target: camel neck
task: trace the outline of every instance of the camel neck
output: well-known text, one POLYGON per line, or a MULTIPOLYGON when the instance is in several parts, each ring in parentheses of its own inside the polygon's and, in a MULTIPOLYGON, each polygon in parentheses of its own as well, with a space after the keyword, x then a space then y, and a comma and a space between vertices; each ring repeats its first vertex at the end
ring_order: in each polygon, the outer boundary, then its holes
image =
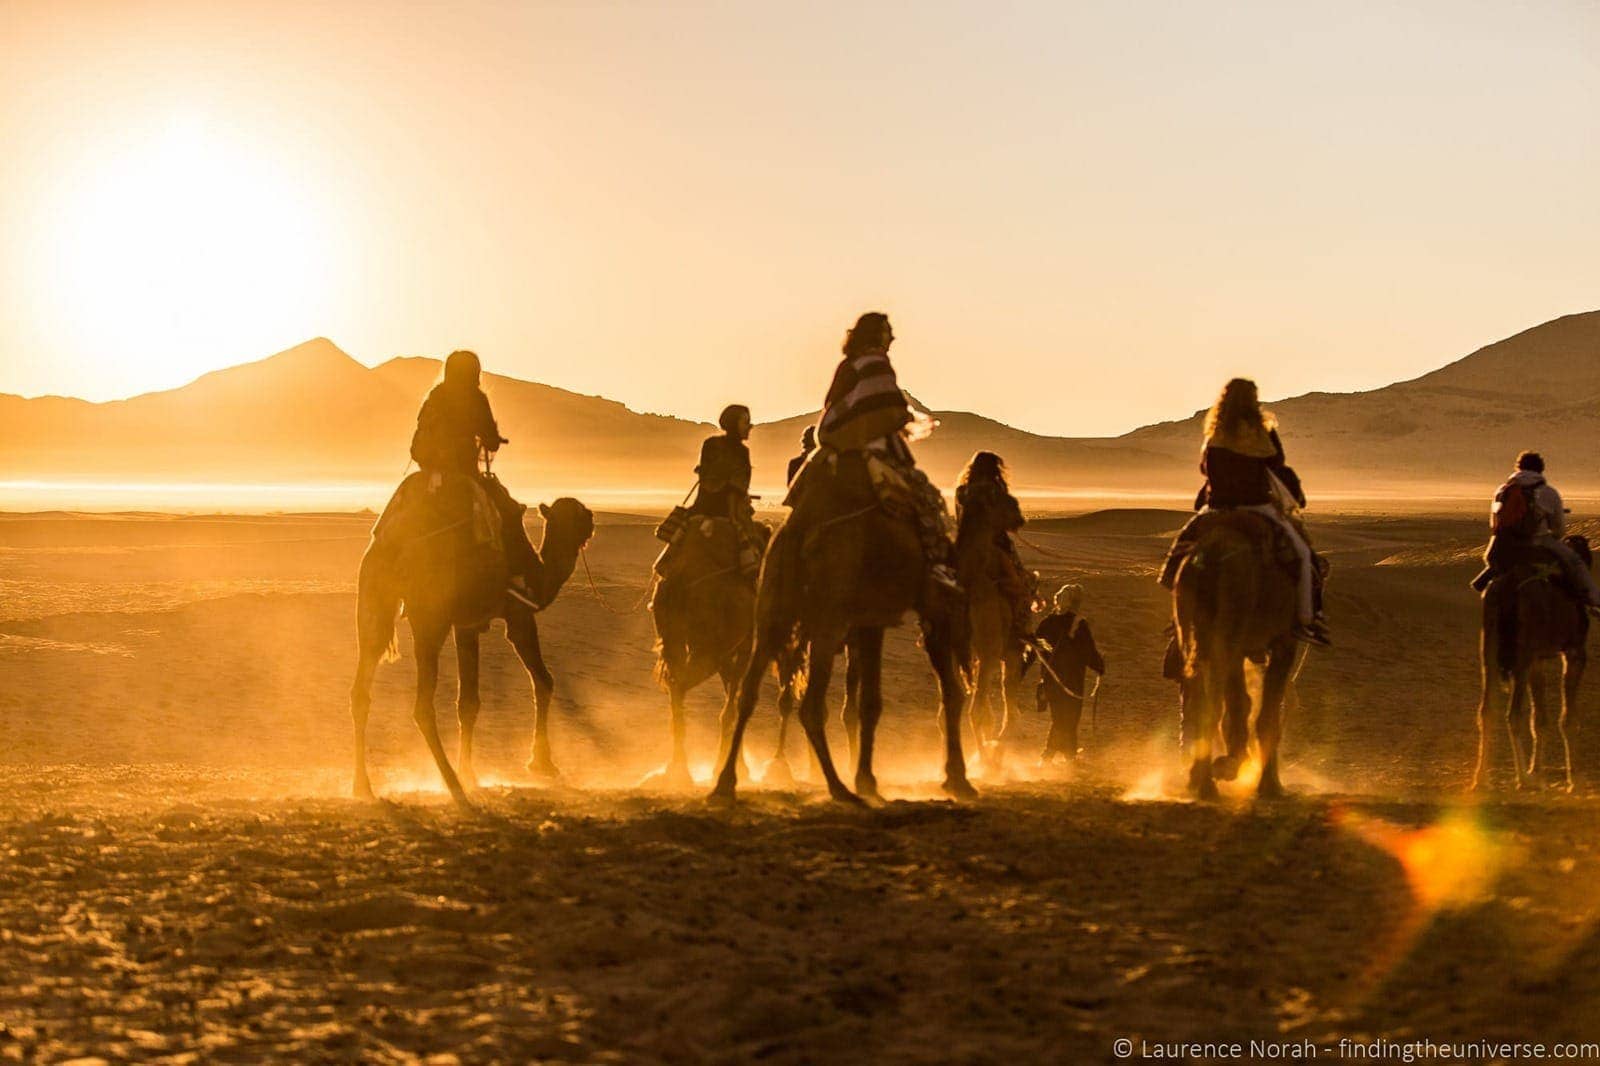
POLYGON ((544 603, 551 602, 574 572, 579 552, 579 546, 574 538, 553 529, 547 524, 539 546, 539 554, 543 567, 542 586, 540 600, 544 603))

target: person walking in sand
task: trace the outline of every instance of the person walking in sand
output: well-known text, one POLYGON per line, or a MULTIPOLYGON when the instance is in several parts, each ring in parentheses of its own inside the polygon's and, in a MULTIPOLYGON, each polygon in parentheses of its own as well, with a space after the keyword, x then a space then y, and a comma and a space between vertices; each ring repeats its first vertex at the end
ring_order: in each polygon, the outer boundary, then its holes
POLYGON ((1085 699, 1087 675, 1090 671, 1103 677, 1106 672, 1106 663, 1095 641, 1088 621, 1082 612, 1084 590, 1081 585, 1067 584, 1058 589, 1053 598, 1054 610, 1037 624, 1035 639, 1042 669, 1037 694, 1038 708, 1051 714, 1051 727, 1040 761, 1046 765, 1058 756, 1074 760, 1078 754, 1078 729, 1085 699))

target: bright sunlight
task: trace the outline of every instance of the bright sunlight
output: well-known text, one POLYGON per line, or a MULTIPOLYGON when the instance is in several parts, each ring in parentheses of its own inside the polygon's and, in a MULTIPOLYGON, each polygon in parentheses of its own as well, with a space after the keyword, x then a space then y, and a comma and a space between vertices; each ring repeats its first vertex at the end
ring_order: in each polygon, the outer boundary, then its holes
POLYGON ((340 250, 332 214, 313 189, 261 146, 197 113, 170 115, 86 160, 80 171, 57 187, 59 228, 52 234, 49 300, 57 305, 55 319, 83 347, 133 356, 140 365, 136 383, 176 385, 215 365, 218 352, 271 346, 323 312, 340 250))

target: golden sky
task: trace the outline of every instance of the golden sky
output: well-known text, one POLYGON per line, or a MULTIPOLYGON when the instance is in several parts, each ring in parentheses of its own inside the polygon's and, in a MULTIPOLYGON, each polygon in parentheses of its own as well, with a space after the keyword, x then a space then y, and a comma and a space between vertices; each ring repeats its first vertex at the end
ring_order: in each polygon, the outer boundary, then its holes
POLYGON ((363 362, 476 346, 490 369, 704 420, 739 399, 764 420, 816 406, 827 383, 841 333, 857 311, 879 307, 895 317, 902 383, 932 406, 973 409, 1034 430, 1067 436, 1116 432, 1204 407, 1226 375, 1252 373, 1268 395, 1374 386, 1424 371, 1528 325, 1600 304, 1600 7, 1590 3, 973 2, 837 3, 176 3, 0 1, 0 391, 112 398, 178 383, 325 334, 363 362))

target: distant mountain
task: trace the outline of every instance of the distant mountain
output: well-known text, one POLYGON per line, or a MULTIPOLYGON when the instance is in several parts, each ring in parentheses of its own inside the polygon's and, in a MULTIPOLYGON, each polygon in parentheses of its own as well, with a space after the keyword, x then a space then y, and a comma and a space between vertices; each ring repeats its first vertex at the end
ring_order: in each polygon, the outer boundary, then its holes
MULTIPOLYGON (((1268 405, 1281 421, 1293 464, 1315 484, 1345 489, 1406 484, 1490 485, 1510 468, 1517 452, 1531 447, 1545 454, 1554 481, 1592 489, 1600 485, 1600 315, 1599 311, 1564 316, 1486 346, 1451 364, 1415 379, 1360 393, 1312 393, 1268 405)), ((1118 443, 1192 460, 1199 442, 1204 411, 1184 420, 1145 427, 1115 439, 1118 443)))
MULTIPOLYGON (((404 470, 417 407, 440 374, 438 360, 403 356, 368 369, 325 338, 317 338, 260 361, 213 372, 177 389, 102 404, 56 397, 30 399, 0 394, 0 467, 12 478, 78 477, 150 481, 392 481, 404 470)), ((715 426, 635 411, 615 401, 488 373, 483 381, 509 445, 495 467, 512 484, 531 491, 579 486, 659 492, 689 489, 700 443, 715 426)), ((1016 467, 1020 484, 1035 487, 1082 484, 1082 478, 1131 477, 1158 472, 1170 462, 1164 455, 1106 441, 1074 441, 1027 433, 966 412, 935 412, 941 429, 917 450, 934 478, 948 483, 977 448, 999 448, 1016 467)), ((758 484, 770 491, 779 485, 804 425, 815 420, 815 412, 756 427, 751 442, 758 484)))
MULTIPOLYGON (((210 373, 181 388, 101 404, 59 397, 27 398, 0 394, 0 479, 92 478, 146 482, 391 482, 405 469, 416 409, 440 372, 437 360, 404 356, 368 369, 322 337, 256 362, 210 373)), ((1522 447, 1541 448, 1561 485, 1593 491, 1600 483, 1600 311, 1564 317, 1507 338, 1420 378, 1357 394, 1313 393, 1271 404, 1283 424, 1291 456, 1313 492, 1480 491, 1497 479, 1522 447)), ((614 401, 493 374, 484 377, 503 431, 512 441, 496 467, 515 488, 530 495, 556 488, 636 489, 654 493, 689 488, 699 444, 714 426, 634 410, 614 401)), ((1193 489, 1202 414, 1143 428, 1117 438, 1072 439, 1028 433, 971 412, 941 411, 938 432, 917 447, 919 460, 938 483, 948 485, 974 451, 984 447, 1003 454, 1024 491, 1185 492, 1193 489)), ((812 412, 757 426, 751 440, 757 485, 770 491, 778 485, 812 412)))

